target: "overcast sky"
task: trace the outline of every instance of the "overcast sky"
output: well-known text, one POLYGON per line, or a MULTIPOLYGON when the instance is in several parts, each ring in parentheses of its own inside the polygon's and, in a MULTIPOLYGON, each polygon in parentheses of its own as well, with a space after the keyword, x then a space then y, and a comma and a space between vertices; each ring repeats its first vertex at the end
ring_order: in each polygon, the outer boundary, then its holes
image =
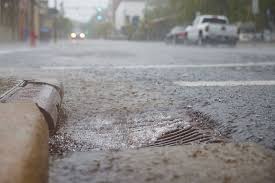
MULTIPOLYGON (((57 0, 58 4, 58 7, 61 2, 64 2, 64 4, 66 16, 72 19, 84 22, 89 20, 91 17, 95 12, 95 7, 106 7, 108 3, 108 0, 57 0)), ((54 6, 54 0, 49 0, 49 6, 52 7, 54 6)))

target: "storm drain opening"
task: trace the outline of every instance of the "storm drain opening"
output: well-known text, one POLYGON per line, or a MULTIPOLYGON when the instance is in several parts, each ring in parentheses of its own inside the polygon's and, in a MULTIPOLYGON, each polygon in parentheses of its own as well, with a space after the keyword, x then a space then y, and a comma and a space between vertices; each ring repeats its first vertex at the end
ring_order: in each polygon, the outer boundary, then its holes
POLYGON ((146 146, 149 147, 158 147, 167 146, 186 145, 196 144, 209 143, 222 143, 226 142, 226 139, 217 136, 210 130, 203 130, 198 128, 198 127, 193 126, 190 126, 186 127, 179 127, 176 129, 167 132, 158 137, 156 141, 146 146))

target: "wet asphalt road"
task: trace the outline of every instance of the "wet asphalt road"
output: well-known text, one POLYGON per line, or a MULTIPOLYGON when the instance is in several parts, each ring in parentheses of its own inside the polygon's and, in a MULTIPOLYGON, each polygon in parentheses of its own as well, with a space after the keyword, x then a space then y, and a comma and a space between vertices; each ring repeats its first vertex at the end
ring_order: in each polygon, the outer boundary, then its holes
POLYGON ((85 41, 81 42, 62 42, 57 45, 42 45, 34 50, 20 46, 1 47, 0 54, 0 90, 7 86, 7 79, 14 83, 14 79, 45 77, 54 77, 63 81, 65 87, 64 112, 59 128, 50 141, 51 149, 51 165, 56 168, 51 173, 51 182, 58 182, 55 174, 60 156, 68 153, 113 150, 120 150, 140 147, 153 141, 165 131, 197 122, 204 125, 213 130, 215 134, 225 137, 230 141, 243 142, 254 142, 275 150, 275 45, 240 45, 236 48, 220 47, 198 47, 170 46, 160 43, 147 43, 100 41, 85 41), (232 81, 238 81, 237 86, 232 86, 232 81), (204 86, 210 83, 214 86, 204 86), (194 82, 198 86, 193 86, 194 82))

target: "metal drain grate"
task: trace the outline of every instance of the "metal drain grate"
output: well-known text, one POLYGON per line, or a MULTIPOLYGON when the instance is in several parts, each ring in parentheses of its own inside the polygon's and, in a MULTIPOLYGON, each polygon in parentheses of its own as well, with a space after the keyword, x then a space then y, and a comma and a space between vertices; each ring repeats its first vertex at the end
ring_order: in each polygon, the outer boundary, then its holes
POLYGON ((204 131, 201 130, 191 126, 188 127, 184 128, 178 128, 174 130, 168 132, 159 137, 154 143, 149 145, 151 147, 171 146, 182 145, 206 143, 218 143, 225 142, 221 139, 216 138, 211 132, 204 131))

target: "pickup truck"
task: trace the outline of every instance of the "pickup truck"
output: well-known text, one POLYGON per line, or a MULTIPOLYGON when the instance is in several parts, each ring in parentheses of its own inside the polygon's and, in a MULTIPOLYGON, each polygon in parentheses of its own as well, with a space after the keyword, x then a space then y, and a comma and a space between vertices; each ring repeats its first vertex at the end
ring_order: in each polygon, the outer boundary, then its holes
POLYGON ((187 38, 188 42, 196 43, 200 45, 202 45, 208 43, 224 43, 232 45, 236 45, 239 35, 239 28, 238 30, 237 26, 231 25, 230 26, 228 18, 224 16, 206 15, 201 15, 196 18, 191 26, 188 26, 187 30, 187 38))

